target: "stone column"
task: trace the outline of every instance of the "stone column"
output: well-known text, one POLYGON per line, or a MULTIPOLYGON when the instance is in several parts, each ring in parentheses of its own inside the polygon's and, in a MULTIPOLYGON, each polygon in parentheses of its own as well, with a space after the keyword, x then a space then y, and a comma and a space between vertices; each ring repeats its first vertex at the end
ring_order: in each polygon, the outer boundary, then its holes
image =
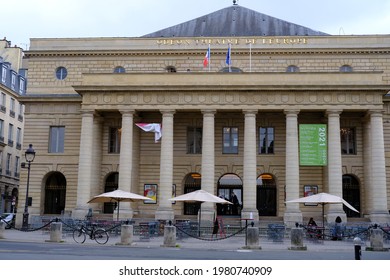
POLYGON ((77 188, 76 209, 72 213, 72 217, 79 219, 84 219, 88 211, 89 207, 87 203, 91 198, 92 169, 93 163, 92 165, 93 149, 93 137, 94 111, 83 110, 81 113, 82 115, 81 135, 80 142, 79 163, 78 170, 78 183, 77 188))
POLYGON ((256 202, 257 194, 256 196, 257 186, 257 169, 256 134, 256 118, 257 110, 246 110, 242 112, 245 114, 244 131, 244 146, 243 169, 243 205, 242 218, 248 218, 253 217, 255 224, 257 224, 259 219, 259 215, 256 206, 256 202))
MULTIPOLYGON (((342 165, 341 148, 340 125, 340 115, 342 111, 337 109, 335 110, 327 110, 328 122, 328 193, 341 197, 342 197, 342 165)), ((334 222, 337 216, 340 216, 343 221, 346 221, 346 215, 343 209, 343 204, 329 204, 327 214, 327 222, 329 223, 334 222)))
POLYGON ((375 223, 390 223, 390 217, 388 211, 386 180, 386 169, 385 154, 384 143, 383 122, 382 111, 373 111, 375 110, 369 112, 370 117, 371 129, 370 133, 371 139, 371 177, 370 175, 372 189, 370 193, 371 197, 371 204, 370 220, 375 223))
MULTIPOLYGON (((132 185, 131 187, 132 177, 133 143, 133 120, 134 110, 129 110, 125 111, 121 111, 122 117, 121 137, 120 152, 120 156, 118 185, 118 189, 129 192, 132 192, 132 185)), ((119 217, 121 219, 131 219, 133 216, 133 211, 129 202, 120 202, 119 217)), ((117 210, 115 210, 113 214, 115 220, 117 216, 117 210)))
MULTIPOLYGON (((373 192, 371 184, 371 169, 372 165, 371 160, 372 160, 371 153, 371 126, 370 122, 369 117, 364 120, 364 125, 363 130, 364 134, 363 143, 364 147, 363 148, 364 172, 364 176, 365 204, 365 213, 371 213, 372 211, 372 204, 373 200, 372 196, 373 192)), ((360 204, 363 205, 363 203, 360 204)), ((360 208, 363 209, 363 207, 360 208)))
POLYGON ((161 147, 160 170, 160 183, 158 193, 158 208, 155 214, 155 220, 173 220, 174 214, 172 207, 172 203, 167 199, 170 199, 172 195, 173 173, 173 136, 174 116, 175 110, 165 111, 161 111, 162 115, 162 132, 161 147))
MULTIPOLYGON (((285 110, 286 120, 286 157, 285 161, 286 171, 286 201, 287 201, 299 198, 300 183, 299 180, 299 163, 298 120, 298 116, 299 110, 285 110)), ((296 222, 301 223, 303 222, 302 213, 300 210, 300 205, 297 203, 287 203, 284 215, 284 221, 286 225, 290 227, 294 226, 296 222)))
MULTIPOLYGON (((215 123, 214 123, 216 110, 203 110, 203 120, 202 143, 202 155, 201 178, 201 188, 209 193, 217 195, 215 188, 215 147, 215 123)), ((201 208, 201 213, 202 225, 206 225, 205 223, 209 222, 213 222, 215 212, 214 209, 215 204, 209 203, 202 203, 201 208)))

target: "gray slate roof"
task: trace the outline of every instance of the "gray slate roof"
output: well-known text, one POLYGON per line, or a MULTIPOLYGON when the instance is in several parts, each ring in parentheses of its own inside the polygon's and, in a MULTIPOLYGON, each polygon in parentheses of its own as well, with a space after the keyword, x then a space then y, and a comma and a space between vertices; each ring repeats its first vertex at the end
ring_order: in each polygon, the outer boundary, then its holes
POLYGON ((316 31, 306 27, 275 18, 238 5, 234 5, 192 20, 170 27, 142 36, 150 38, 165 37, 213 37, 248 36, 315 36, 330 35, 319 31, 316 31))

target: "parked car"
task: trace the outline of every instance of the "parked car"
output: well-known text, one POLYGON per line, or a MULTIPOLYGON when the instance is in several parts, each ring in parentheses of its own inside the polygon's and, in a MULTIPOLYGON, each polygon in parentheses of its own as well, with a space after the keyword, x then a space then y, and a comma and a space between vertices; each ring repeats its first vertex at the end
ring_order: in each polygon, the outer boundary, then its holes
POLYGON ((0 220, 4 222, 5 222, 6 225, 5 228, 8 229, 12 228, 15 224, 15 214, 13 213, 3 213, 2 215, 1 213, 0 220))

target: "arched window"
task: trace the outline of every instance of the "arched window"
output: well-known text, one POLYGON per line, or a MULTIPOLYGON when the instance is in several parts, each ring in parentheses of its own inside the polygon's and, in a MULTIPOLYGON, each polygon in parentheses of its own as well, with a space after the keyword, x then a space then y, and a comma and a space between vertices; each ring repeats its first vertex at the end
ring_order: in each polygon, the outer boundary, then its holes
POLYGON ((45 197, 44 210, 44 214, 60 214, 65 209, 66 189, 66 180, 63 174, 59 172, 52 172, 47 178, 45 185, 45 197))
POLYGON ((261 174, 257 179, 257 208, 259 212, 259 216, 276 216, 277 208, 277 195, 276 190, 277 192, 276 183, 274 177, 270 174, 261 174))
POLYGON ((177 72, 176 68, 173 66, 167 66, 166 69, 166 71, 170 73, 174 73, 177 72))
POLYGON ((226 67, 222 68, 219 72, 228 73, 241 73, 243 72, 240 68, 236 67, 226 67))
MULTIPOLYGON (((190 173, 185 177, 184 184, 184 194, 189 193, 201 189, 201 175, 198 173, 190 173)), ((200 203, 198 202, 191 203, 189 202, 185 202, 184 205, 184 215, 197 215, 200 208, 200 203)))
POLYGON ((225 174, 219 179, 218 184, 218 196, 233 203, 233 205, 225 204, 217 204, 217 214, 220 215, 231 215, 229 216, 241 215, 241 211, 243 204, 243 184, 241 179, 238 175, 234 174, 225 174))
POLYGON ((120 66, 118 66, 114 68, 114 73, 125 73, 126 72, 124 67, 120 66))
MULTIPOLYGON (((118 182, 119 174, 118 172, 114 172, 110 174, 106 179, 104 190, 104 192, 110 192, 118 189, 118 182)), ((105 202, 104 205, 103 209, 103 213, 107 214, 111 214, 115 212, 114 211, 116 207, 116 202, 105 202)))
POLYGON ((293 65, 289 65, 286 69, 286 72, 290 72, 288 73, 295 72, 299 72, 300 70, 298 66, 293 65))
POLYGON ((351 66, 349 65, 344 65, 340 67, 339 70, 341 72, 352 72, 353 70, 351 66))
MULTIPOLYGON (((343 199, 347 201, 350 204, 357 210, 360 212, 360 186, 358 181, 355 176, 349 175, 343 175, 342 179, 343 185, 343 199)), ((359 213, 356 212, 352 210, 345 206, 343 206, 343 208, 348 217, 360 217, 359 213)))

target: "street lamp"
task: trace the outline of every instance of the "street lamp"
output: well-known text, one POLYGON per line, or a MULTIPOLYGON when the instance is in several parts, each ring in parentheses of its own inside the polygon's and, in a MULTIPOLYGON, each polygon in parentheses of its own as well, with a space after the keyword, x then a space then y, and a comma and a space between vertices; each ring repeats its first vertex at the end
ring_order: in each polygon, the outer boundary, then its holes
POLYGON ((25 151, 25 158, 28 163, 27 169, 28 169, 27 183, 26 192, 25 206, 23 216, 23 220, 22 229, 28 230, 28 220, 29 216, 28 209, 29 204, 28 201, 29 187, 30 173, 31 161, 32 163, 35 157, 35 152, 33 148, 32 149, 32 144, 29 144, 29 148, 25 151))

